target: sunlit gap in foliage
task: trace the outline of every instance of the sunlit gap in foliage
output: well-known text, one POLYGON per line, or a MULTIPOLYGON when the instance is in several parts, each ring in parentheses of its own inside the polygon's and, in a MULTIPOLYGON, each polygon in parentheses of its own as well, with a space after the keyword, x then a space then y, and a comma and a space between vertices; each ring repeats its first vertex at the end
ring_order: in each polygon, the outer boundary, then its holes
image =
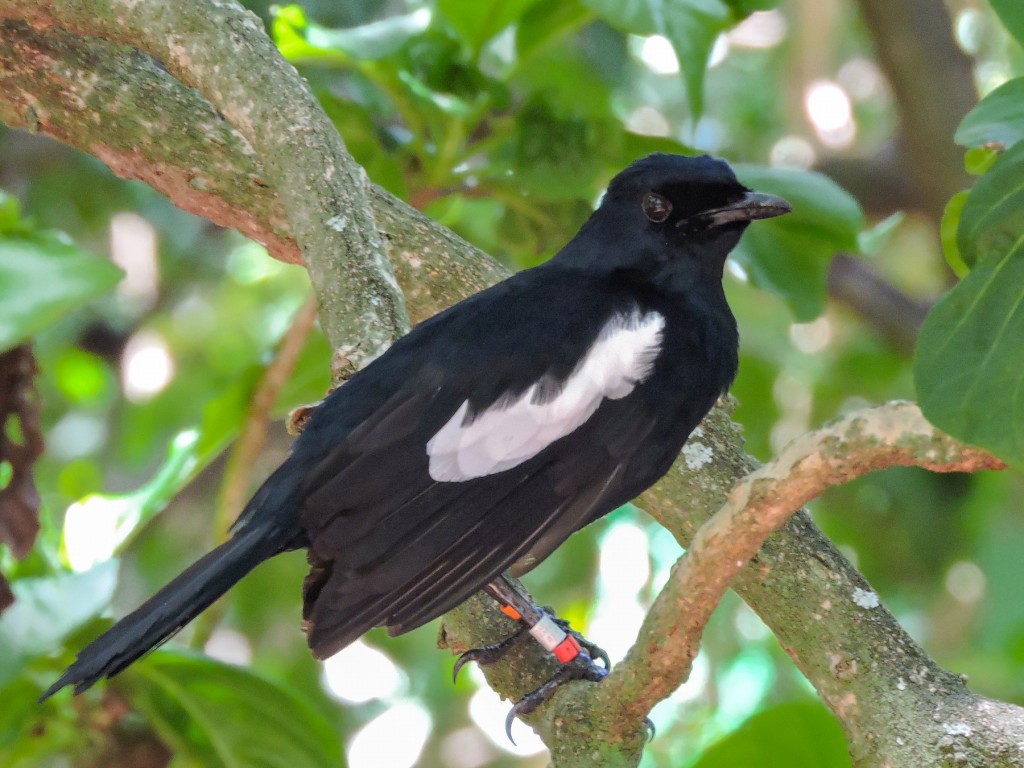
POLYGON ((976 563, 968 561, 959 561, 950 566, 945 576, 945 588, 954 599, 966 605, 975 604, 983 598, 986 592, 987 584, 986 576, 982 570, 976 563))
POLYGON ((768 49, 777 46, 784 40, 788 30, 788 26, 785 18, 781 12, 775 9, 753 13, 742 22, 728 32, 725 36, 731 46, 740 48, 759 49, 768 49))
POLYGON ((355 733, 347 747, 348 768, 411 768, 416 765, 433 727, 432 719, 426 709, 418 703, 408 700, 402 700, 394 704, 355 733))
POLYGON ((441 755, 442 765, 446 768, 483 768, 493 763, 497 755, 496 749, 484 736, 479 729, 473 726, 469 726, 452 731, 446 736, 441 745, 441 755))
POLYGON ((224 626, 219 626, 213 633, 204 645, 202 650, 210 657, 227 663, 239 666, 248 666, 252 663, 253 655, 252 647, 247 637, 239 632, 224 626))
POLYGON ((671 42, 665 37, 661 35, 653 35, 646 37, 630 36, 629 41, 630 50, 652 73, 660 75, 677 75, 680 70, 679 62, 671 42))
POLYGON ((515 744, 509 741, 504 730, 504 724, 510 705, 488 686, 482 672, 475 665, 468 670, 477 689, 469 701, 469 717, 491 744, 504 752, 524 757, 538 754, 546 750, 545 745, 533 730, 517 719, 513 722, 512 731, 515 744))
POLYGON ((614 664, 621 660, 635 640, 646 610, 638 598, 650 579, 649 544, 647 533, 633 521, 623 520, 610 525, 601 537, 597 591, 597 607, 587 631, 605 650, 614 664))
POLYGON ((384 652, 370 646, 359 639, 323 662, 323 682, 329 693, 340 701, 351 704, 360 704, 379 699, 389 699, 405 693, 408 687, 408 682, 404 674, 384 652))
POLYGON ((852 106, 849 96, 843 87, 833 81, 819 80, 809 84, 805 92, 804 103, 806 113, 820 141, 828 147, 839 148, 850 146, 856 137, 856 125, 853 119, 852 106))
POLYGON ((109 231, 111 260, 124 271, 124 276, 116 288, 117 294, 131 305, 134 311, 141 312, 152 307, 157 298, 159 286, 159 274, 156 230, 148 221, 135 213, 123 212, 114 215, 110 220, 109 231))
POLYGON ((770 164, 775 167, 793 168, 807 170, 813 166, 817 159, 817 154, 811 143, 801 136, 787 135, 775 142, 770 151, 770 164))
POLYGON ((121 360, 122 387, 126 398, 133 403, 140 403, 148 401, 161 392, 171 381, 175 372, 174 362, 169 348, 163 337, 152 331, 142 330, 132 336, 125 345, 121 360))

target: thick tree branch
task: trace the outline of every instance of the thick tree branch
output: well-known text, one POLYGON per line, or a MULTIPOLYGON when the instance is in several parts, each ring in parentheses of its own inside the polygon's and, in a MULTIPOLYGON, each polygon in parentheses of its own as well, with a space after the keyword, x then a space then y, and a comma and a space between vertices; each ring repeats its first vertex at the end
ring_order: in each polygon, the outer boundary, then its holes
POLYGON ((131 45, 158 59, 183 85, 197 90, 244 138, 260 160, 266 183, 273 187, 305 261, 322 308, 325 333, 337 349, 345 345, 344 353, 355 369, 376 356, 409 327, 402 294, 392 275, 384 241, 379 235, 370 200, 370 184, 364 171, 350 158, 341 139, 303 79, 281 57, 255 15, 233 2, 208 3, 203 0, 181 0, 171 5, 160 0, 58 0, 29 2, 0 2, 0 16, 24 19, 36 29, 60 28, 74 34, 131 45))
MULTIPOLYGON (((356 215, 318 185, 302 188, 288 168, 277 166, 282 188, 261 164, 264 151, 285 152, 283 164, 292 145, 275 144, 272 136, 253 141, 263 129, 288 133, 291 87, 273 96, 261 76, 253 92, 277 107, 253 112, 246 93, 189 88, 207 76, 221 46, 233 57, 232 67, 260 72, 268 51, 245 41, 256 32, 250 22, 225 27, 226 41, 217 37, 208 6, 145 3, 125 4, 23 0, 0 0, 0 18, 15 19, 0 26, 0 120, 54 137, 108 161, 121 175, 146 180, 181 206, 261 239, 280 257, 296 260, 303 237, 291 222, 292 207, 309 203, 312 213, 297 212, 309 229, 332 227, 317 194, 326 193, 331 215, 356 215), (135 49, 148 50, 181 78, 180 82, 135 49), (210 48, 189 55, 193 33, 210 48), (150 12, 156 27, 138 29, 150 12), (213 108, 200 91, 228 108, 213 108), (234 130, 221 114, 249 133, 234 130)), ((740 573, 733 586, 761 615, 841 720, 859 764, 940 764, 962 740, 985 756, 1002 754, 1011 765, 1015 749, 1024 732, 1017 708, 981 702, 967 692, 959 678, 936 667, 881 606, 869 612, 836 597, 871 588, 803 515, 799 514, 766 542, 756 560, 740 573), (941 714, 973 723, 973 737, 958 735, 948 743, 935 741, 933 725, 941 714), (858 697, 850 698, 850 675, 864 681, 858 697), (919 741, 902 740, 918 729, 926 735, 919 741)), ((501 278, 506 272, 472 247, 379 189, 368 192, 381 239, 390 243, 390 259, 414 318, 425 317, 501 278)), ((723 409, 715 410, 692 441, 700 450, 686 453, 670 474, 642 498, 642 504, 686 546, 700 522, 722 504, 731 486, 753 468, 737 429, 723 409)), ((636 762, 643 742, 633 714, 602 698, 603 686, 571 685, 533 719, 550 746, 556 766, 636 762), (598 719, 614 728, 593 728, 598 719)), ((477 645, 508 634, 506 619, 476 599, 445 618, 445 638, 453 648, 477 645)), ((551 671, 529 643, 508 662, 487 671, 497 690, 513 698, 536 685, 551 671)), ((334 288, 359 293, 359 306, 372 303, 378 283, 350 278, 341 270, 334 288)), ((347 308, 332 302, 321 315, 339 328, 347 308)), ((316 153, 314 128, 308 127, 297 140, 316 153)), ((637 697, 623 686, 625 702, 637 697)), ((374 312, 355 319, 356 329, 374 312)))
MULTIPOLYGON (((795 512, 829 488, 875 470, 895 466, 917 466, 938 472, 967 472, 1006 468, 1004 463, 982 449, 960 443, 935 429, 912 402, 897 402, 857 412, 794 440, 770 463, 752 472, 729 493, 726 503, 698 531, 687 552, 673 568, 673 574, 649 612, 634 647, 604 683, 603 695, 616 700, 640 722, 657 702, 671 694, 688 677, 705 625, 735 576, 754 558, 770 534, 782 526, 795 512)), ((836 595, 836 600, 852 601, 858 608, 868 612, 881 605, 875 593, 856 588, 851 595, 836 595)), ((848 691, 857 692, 852 683, 848 691)))

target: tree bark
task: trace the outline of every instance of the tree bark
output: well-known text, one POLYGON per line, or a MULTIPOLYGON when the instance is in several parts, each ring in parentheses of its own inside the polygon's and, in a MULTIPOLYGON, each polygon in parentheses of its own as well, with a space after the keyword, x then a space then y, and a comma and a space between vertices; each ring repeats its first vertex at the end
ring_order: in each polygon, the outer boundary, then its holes
MULTIPOLYGON (((504 276, 506 271, 482 253, 380 189, 369 187, 343 199, 332 185, 311 191, 298 187, 281 163, 298 163, 307 179, 324 160, 322 140, 334 147, 327 165, 345 170, 343 186, 366 187, 313 114, 298 144, 277 143, 267 136, 291 131, 293 97, 303 115, 310 109, 306 89, 285 90, 260 107, 250 78, 226 85, 211 72, 230 60, 234 71, 281 70, 266 47, 254 44, 251 18, 233 3, 168 3, 160 1, 0 0, 0 118, 10 125, 53 137, 102 159, 120 176, 145 180, 180 206, 263 242, 277 259, 308 263, 323 295, 352 297, 354 305, 324 300, 321 317, 335 345, 362 362, 403 326, 401 299, 384 299, 384 312, 374 303, 390 293, 388 265, 378 260, 386 252, 413 320, 421 319, 504 276), (347 240, 337 215, 359 224, 360 239, 347 240), (333 269, 331 253, 346 252, 343 269, 333 269), (192 36, 203 40, 202 58, 182 54, 196 49, 192 36), (267 156, 284 150, 297 156, 267 156)), ((960 678, 939 668, 909 637, 880 603, 867 612, 857 596, 875 593, 803 513, 796 514, 738 575, 732 585, 759 613, 843 724, 856 765, 1024 765, 1018 745, 1024 740, 1022 710, 971 695, 960 678)), ((643 742, 638 693, 621 679, 611 701, 599 685, 571 684, 530 719, 551 749, 553 765, 636 765, 643 742)), ((665 479, 642 497, 641 504, 687 546, 701 523, 723 504, 730 489, 754 468, 726 408, 719 407, 692 438, 706 449, 707 462, 681 459, 665 479)), ((510 623, 479 598, 446 616, 442 640, 456 651, 507 636, 510 623)), ((545 680, 553 668, 530 643, 488 670, 489 681, 502 695, 516 697, 545 680)))

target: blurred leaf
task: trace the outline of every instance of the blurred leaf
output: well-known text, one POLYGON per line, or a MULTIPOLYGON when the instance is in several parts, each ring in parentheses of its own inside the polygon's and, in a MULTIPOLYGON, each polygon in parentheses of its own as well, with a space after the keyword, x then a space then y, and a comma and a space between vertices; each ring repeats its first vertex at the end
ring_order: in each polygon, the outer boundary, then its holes
POLYGON ((957 243, 964 262, 972 267, 985 257, 1001 257, 1011 248, 1024 231, 1024 143, 1020 143, 1001 155, 988 173, 981 177, 970 193, 964 205, 958 232, 957 243))
POLYGON ((735 768, 739 766, 757 766, 761 768, 848 768, 851 764, 842 730, 833 716, 822 705, 815 703, 788 703, 766 710, 752 717, 736 730, 707 749, 691 768, 735 768))
POLYGON ((112 288, 121 278, 123 272, 110 262, 87 253, 54 234, 41 234, 31 237, 14 237, 0 240, 0 304, 3 308, 0 318, 0 351, 9 348, 55 322, 59 318, 112 288))
POLYGON ((0 235, 6 235, 18 233, 23 235, 26 231, 26 227, 22 219, 21 208, 20 204, 17 198, 1 190, 0 191, 0 235))
POLYGON ((520 60, 526 59, 565 36, 568 32, 580 26, 591 18, 591 12, 577 0, 553 3, 543 2, 535 4, 522 16, 516 26, 516 51, 520 60))
POLYGON ((906 220, 905 212, 897 211, 873 226, 858 233, 857 240, 859 249, 862 253, 872 255, 876 254, 886 245, 893 233, 906 220))
POLYGON ((979 102, 964 118, 957 129, 954 137, 957 144, 967 147, 976 147, 988 144, 1000 144, 1007 150, 1024 137, 1024 77, 1008 81, 994 90, 979 102))
POLYGON ((725 0, 726 4, 732 9, 737 18, 742 19, 754 12, 769 10, 778 7, 778 0, 725 0))
POLYGON ((90 494, 68 509, 64 522, 64 546, 68 560, 76 571, 95 567, 123 549, 139 529, 159 514, 204 465, 216 454, 204 456, 200 454, 199 432, 189 430, 179 434, 171 443, 166 460, 152 478, 136 491, 125 494, 90 494))
POLYGON ((272 36, 282 54, 289 60, 320 61, 371 61, 384 59, 394 54, 413 37, 425 31, 429 24, 429 13, 418 12, 389 17, 382 20, 359 26, 342 29, 331 29, 309 21, 303 9, 298 4, 273 8, 272 36))
POLYGON ((1018 0, 990 0, 992 6, 1009 32, 1017 41, 1020 45, 1024 46, 1024 5, 1018 0))
POLYGON ((478 52, 485 43, 522 16, 527 9, 539 0, 437 0, 437 9, 474 51, 478 52))
POLYGON ((133 668, 132 700, 150 719, 162 737, 206 768, 320 768, 344 764, 341 743, 333 726, 306 700, 282 684, 265 679, 246 669, 231 666, 202 657, 161 649, 133 668))
POLYGON ((738 165, 735 170, 742 182, 754 190, 779 194, 793 205, 793 213, 772 220, 757 222, 748 229, 733 255, 745 268, 754 284, 778 295, 786 301, 798 321, 807 322, 824 311, 827 269, 830 258, 838 251, 857 252, 857 237, 864 224, 863 214, 855 200, 833 182, 820 174, 790 170, 738 165))
POLYGON ((108 606, 116 585, 118 566, 117 560, 109 560, 84 573, 62 573, 53 576, 19 579, 11 585, 18 601, 0 617, 0 688, 15 678, 28 660, 51 654, 61 649, 64 639, 83 624, 99 615, 108 606))
POLYGON ((100 357, 78 348, 68 348, 62 351, 53 366, 60 391, 70 403, 80 406, 99 406, 117 394, 117 382, 113 373, 107 363, 100 357))
POLYGON ((964 165, 966 172, 975 176, 981 176, 989 171, 1001 154, 1001 150, 989 147, 972 147, 965 152, 964 165))
MULTIPOLYGON (((703 111, 705 70, 711 50, 717 37, 737 20, 729 6, 719 0, 628 0, 621 2, 614 0, 584 0, 584 3, 612 26, 630 34, 643 35, 661 34, 670 40, 679 60, 694 121, 698 119, 703 111)), ((732 6, 743 9, 749 4, 741 0, 732 6)))
POLYGON ((919 334, 914 364, 915 385, 924 415, 936 426, 961 440, 987 448, 1011 463, 1024 464, 1024 419, 1017 416, 1024 411, 1024 240, 1019 240, 1000 255, 991 252, 976 262, 968 275, 936 304, 927 316, 919 334))
POLYGON ((957 239, 963 209, 971 190, 963 190, 952 197, 945 207, 940 224, 940 235, 944 257, 952 270, 959 278, 963 278, 970 270, 960 254, 957 239))

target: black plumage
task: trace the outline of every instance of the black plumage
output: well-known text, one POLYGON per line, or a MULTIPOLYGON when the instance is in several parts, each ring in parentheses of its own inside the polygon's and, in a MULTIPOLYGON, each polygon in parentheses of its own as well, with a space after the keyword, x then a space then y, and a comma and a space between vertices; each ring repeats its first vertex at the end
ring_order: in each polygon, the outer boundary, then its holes
POLYGON ((641 493, 667 471, 692 430, 731 383, 737 369, 737 329, 721 285, 724 261, 750 221, 787 212, 785 201, 744 189, 724 162, 712 158, 653 155, 631 165, 613 180, 599 207, 574 238, 548 263, 518 274, 425 321, 336 391, 314 412, 284 464, 265 482, 236 523, 232 539, 206 556, 86 648, 46 695, 72 683, 78 691, 119 671, 181 628, 263 560, 285 550, 308 547, 311 570, 304 585, 304 614, 312 653, 323 659, 373 627, 385 624, 393 634, 408 631, 451 609, 503 572, 529 570, 575 531, 641 493))

